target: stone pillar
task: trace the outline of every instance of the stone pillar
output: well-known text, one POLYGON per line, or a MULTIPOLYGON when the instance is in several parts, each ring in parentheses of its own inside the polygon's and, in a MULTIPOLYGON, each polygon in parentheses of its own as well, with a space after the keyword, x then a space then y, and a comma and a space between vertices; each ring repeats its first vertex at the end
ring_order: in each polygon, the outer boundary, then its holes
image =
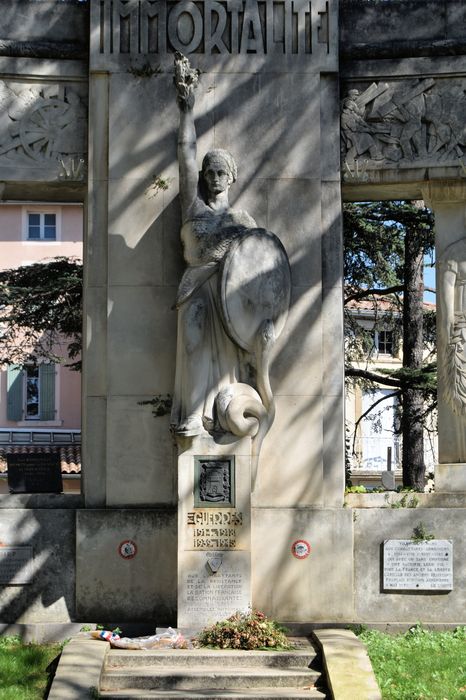
POLYGON ((440 492, 453 492, 466 491, 466 394, 463 388, 466 377, 466 354, 463 350, 464 341, 463 337, 466 315, 466 189, 466 182, 462 181, 429 182, 423 191, 424 198, 435 213, 436 246, 437 330, 438 400, 438 432, 439 460, 435 474, 435 489, 440 492))
POLYGON ((214 442, 209 435, 192 438, 179 438, 180 455, 178 460, 179 474, 178 488, 179 494, 178 523, 178 626, 184 628, 201 627, 232 615, 238 610, 246 611, 252 605, 251 586, 251 438, 233 441, 231 435, 214 442))

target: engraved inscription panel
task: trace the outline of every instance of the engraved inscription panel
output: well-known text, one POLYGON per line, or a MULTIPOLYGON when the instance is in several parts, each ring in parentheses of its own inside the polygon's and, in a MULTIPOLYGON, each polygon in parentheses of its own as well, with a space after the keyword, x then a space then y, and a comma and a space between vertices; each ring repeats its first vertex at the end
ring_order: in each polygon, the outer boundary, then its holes
POLYGON ((230 55, 239 54, 313 54, 315 44, 323 44, 328 52, 329 40, 329 15, 328 2, 315 2, 316 10, 310 0, 226 0, 222 1, 204 0, 195 3, 184 0, 161 2, 150 0, 101 0, 99 9, 100 29, 99 49, 101 54, 159 54, 167 52, 180 51, 185 54, 195 53, 230 55))
POLYGON ((217 556, 213 553, 205 553, 206 560, 198 563, 204 564, 187 572, 183 582, 184 595, 183 596, 182 615, 193 624, 198 620, 204 625, 219 620, 224 619, 238 610, 246 611, 250 605, 250 583, 249 578, 240 562, 230 561, 224 561, 215 575, 211 573, 206 565, 208 556, 217 556))
POLYGON ((209 550, 213 549, 224 550, 235 549, 239 547, 238 538, 241 529, 243 525, 243 513, 232 509, 209 509, 207 510, 198 509, 187 513, 187 525, 192 534, 189 538, 192 548, 196 550, 209 550))
POLYGON ((433 540, 418 542, 411 540, 386 540, 383 546, 383 590, 444 591, 453 590, 453 547, 451 541, 445 540, 433 540))
POLYGON ((189 0, 91 0, 91 69, 125 65, 133 69, 149 68, 163 73, 172 62, 173 52, 178 51, 187 56, 196 54, 205 69, 204 59, 213 65, 228 63, 231 71, 231 58, 235 68, 249 66, 254 59, 260 59, 256 64, 263 70, 301 66, 307 72, 325 70, 336 71, 338 64, 338 0, 197 0, 193 2, 189 0))
POLYGON ((0 547, 0 584, 5 585, 32 584, 33 547, 28 545, 22 546, 4 546, 0 547))

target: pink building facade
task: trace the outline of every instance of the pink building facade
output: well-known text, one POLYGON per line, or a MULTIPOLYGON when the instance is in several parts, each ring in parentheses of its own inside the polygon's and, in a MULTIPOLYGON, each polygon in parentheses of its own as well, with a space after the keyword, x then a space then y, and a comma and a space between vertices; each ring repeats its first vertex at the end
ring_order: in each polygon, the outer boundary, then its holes
MULTIPOLYGON (((22 429, 81 430, 81 377, 79 372, 71 371, 64 366, 45 364, 36 368, 32 367, 21 370, 13 367, 0 369, 0 429, 15 430, 22 429)), ((74 204, 25 203, 0 203, 0 269, 6 269, 35 263, 60 256, 72 256, 82 260, 83 217, 82 206, 74 204)))

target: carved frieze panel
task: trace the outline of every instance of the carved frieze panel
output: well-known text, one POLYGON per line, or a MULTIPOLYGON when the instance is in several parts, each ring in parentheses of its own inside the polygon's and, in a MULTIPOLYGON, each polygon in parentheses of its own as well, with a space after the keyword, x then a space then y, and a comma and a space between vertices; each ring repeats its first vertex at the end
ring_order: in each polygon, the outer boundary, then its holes
POLYGON ((428 78, 359 84, 352 84, 345 90, 341 106, 341 141, 343 170, 347 177, 356 172, 363 173, 367 170, 441 166, 457 166, 464 167, 463 162, 466 149, 466 80, 461 78, 438 79, 428 78))
POLYGON ((83 180, 85 173, 87 120, 87 110, 81 85, 45 84, 36 84, 26 85, 16 82, 0 81, 0 168, 40 169, 46 179, 83 180))
POLYGON ((275 62, 292 57, 305 59, 307 65, 314 60, 322 62, 328 67, 330 54, 334 56, 336 70, 337 44, 336 0, 231 0, 198 0, 194 2, 183 0, 93 0, 92 11, 91 64, 96 68, 110 63, 137 65, 138 59, 160 61, 178 51, 186 55, 194 53, 212 57, 218 62, 219 58, 247 56, 249 62, 255 57, 272 57, 275 62))
POLYGON ((438 361, 439 383, 445 401, 451 408, 455 414, 466 416, 466 238, 462 238, 447 247, 445 251, 439 256, 438 267, 439 312, 438 335, 438 345, 439 353, 438 361))

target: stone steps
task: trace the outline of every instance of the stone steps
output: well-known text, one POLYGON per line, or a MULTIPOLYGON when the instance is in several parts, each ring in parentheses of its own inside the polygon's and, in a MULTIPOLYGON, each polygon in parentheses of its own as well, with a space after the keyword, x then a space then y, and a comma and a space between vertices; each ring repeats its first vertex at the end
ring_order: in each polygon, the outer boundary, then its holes
POLYGON ((233 665, 237 668, 241 667, 308 668, 315 658, 317 653, 310 644, 307 650, 298 650, 274 652, 266 651, 242 651, 202 649, 179 650, 175 652, 168 650, 158 650, 138 651, 113 649, 106 655, 106 669, 133 668, 144 666, 197 667, 221 664, 222 666, 233 665))
POLYGON ((263 669, 246 667, 223 669, 219 668, 205 667, 201 669, 159 668, 146 667, 132 670, 130 675, 127 670, 106 670, 102 679, 101 688, 111 690, 133 688, 141 689, 166 690, 174 689, 181 690, 200 690, 206 687, 216 690, 235 688, 273 688, 286 687, 301 688, 305 686, 312 685, 318 680, 320 674, 304 669, 263 669))
POLYGON ((316 656, 314 648, 306 641, 303 648, 286 652, 212 650, 204 649, 136 651, 112 649, 107 655, 100 683, 101 698, 120 700, 137 698, 141 700, 179 698, 190 700, 206 698, 213 700, 261 699, 280 700, 294 699, 298 700, 324 698, 326 693, 314 687, 320 680, 320 672, 308 668, 312 662, 315 666, 316 656))
POLYGON ((293 688, 284 688, 278 689, 270 688, 265 690, 257 689, 227 690, 221 691, 208 689, 197 691, 188 691, 184 690, 176 691, 142 691, 138 689, 110 691, 100 691, 99 697, 108 700, 201 700, 207 699, 212 700, 324 700, 328 697, 325 693, 315 689, 310 689, 297 690, 293 688))

